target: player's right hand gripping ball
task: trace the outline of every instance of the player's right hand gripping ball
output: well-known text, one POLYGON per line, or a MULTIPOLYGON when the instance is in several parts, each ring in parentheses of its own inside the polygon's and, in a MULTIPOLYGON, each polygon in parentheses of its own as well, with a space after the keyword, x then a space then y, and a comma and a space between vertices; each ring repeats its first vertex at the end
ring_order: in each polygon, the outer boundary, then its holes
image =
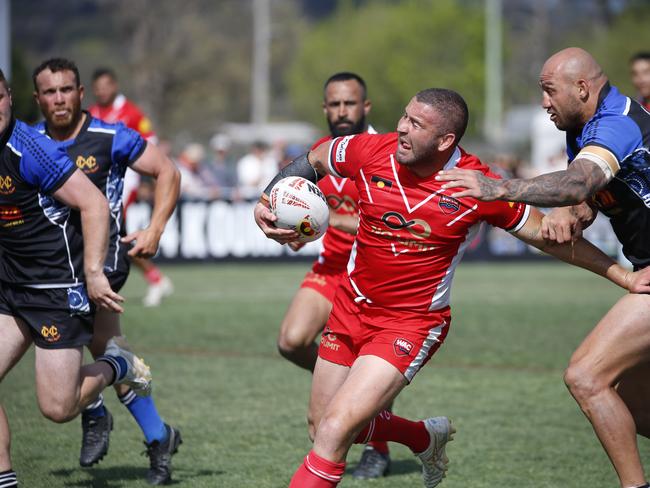
POLYGON ((318 186, 303 178, 294 176, 285 178, 277 182, 273 187, 270 194, 270 209, 279 219, 274 223, 278 228, 282 228, 294 230, 298 233, 300 242, 309 242, 320 238, 325 232, 329 223, 329 209, 325 197, 318 186))

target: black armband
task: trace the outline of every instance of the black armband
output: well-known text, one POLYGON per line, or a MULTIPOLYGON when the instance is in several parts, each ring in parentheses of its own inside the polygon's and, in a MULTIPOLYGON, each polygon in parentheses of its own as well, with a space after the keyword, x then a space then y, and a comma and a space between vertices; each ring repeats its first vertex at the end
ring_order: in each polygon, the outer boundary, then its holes
POLYGON ((313 183, 317 183, 323 176, 319 174, 313 166, 308 162, 308 152, 295 159, 278 173, 267 186, 264 191, 264 194, 269 195, 274 185, 281 179, 292 176, 296 176, 304 178, 313 183))

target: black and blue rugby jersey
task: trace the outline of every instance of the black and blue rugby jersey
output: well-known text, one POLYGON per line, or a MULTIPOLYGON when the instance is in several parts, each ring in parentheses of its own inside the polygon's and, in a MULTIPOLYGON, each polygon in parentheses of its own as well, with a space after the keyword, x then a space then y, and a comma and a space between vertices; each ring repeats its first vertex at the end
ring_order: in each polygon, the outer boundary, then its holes
POLYGON ((70 209, 50 196, 64 184, 77 168, 63 150, 23 122, 13 119, 0 138, 0 251, 2 255, 0 262, 0 280, 15 285, 53 287, 62 287, 80 283, 83 279, 83 240, 81 234, 68 225, 70 209))
POLYGON ((579 132, 567 132, 567 152, 570 164, 583 147, 590 146, 600 146, 611 152, 618 160, 620 169, 606 187, 594 196, 594 202, 599 210, 609 217, 612 227, 623 247, 624 254, 636 267, 644 267, 650 265, 650 113, 634 100, 620 93, 616 87, 606 84, 599 95, 599 103, 595 114, 579 132))
MULTIPOLYGON (((146 141, 135 131, 121 123, 109 124, 93 117, 85 111, 86 119, 78 135, 73 139, 54 143, 64 148, 70 158, 100 190, 106 197, 109 203, 111 216, 107 257, 104 268, 105 273, 111 273, 117 270, 121 255, 127 251, 127 246, 119 242, 121 237, 125 235, 123 211, 123 182, 126 169, 140 157, 146 148, 146 141)), ((80 215, 74 211, 69 224, 80 231, 80 215)), ((46 125, 42 122, 35 127, 40 132, 47 135, 46 125)))

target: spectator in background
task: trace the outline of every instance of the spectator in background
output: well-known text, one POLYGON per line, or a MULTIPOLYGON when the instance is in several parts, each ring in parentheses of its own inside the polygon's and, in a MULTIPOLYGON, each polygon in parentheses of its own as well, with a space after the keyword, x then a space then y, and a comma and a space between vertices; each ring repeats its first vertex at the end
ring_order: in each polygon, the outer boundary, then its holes
POLYGON ((219 189, 220 192, 219 197, 227 199, 237 199, 237 176, 235 168, 235 163, 230 154, 232 143, 230 138, 224 134, 216 134, 210 141, 210 147, 213 151, 211 160, 202 168, 203 179, 219 189))
POLYGON ((305 153, 308 152, 309 148, 302 146, 298 144, 287 144, 284 148, 281 158, 278 164, 278 169, 281 170, 295 159, 305 153))
POLYGON ((521 159, 516 154, 503 152, 496 154, 489 165, 493 172, 505 179, 519 177, 522 163, 521 159))
POLYGON ((177 160, 179 169, 181 173, 181 198, 190 199, 211 200, 217 198, 220 192, 218 186, 212 184, 204 179, 203 175, 204 161, 206 153, 203 145, 196 143, 190 143, 181 152, 177 160))
POLYGON ((638 94, 637 101, 647 109, 645 110, 650 110, 650 51, 646 52, 640 52, 634 55, 630 60, 630 64, 631 80, 638 94))
POLYGON ((262 141, 257 141, 252 144, 250 152, 240 159, 237 164, 237 175, 240 193, 242 197, 248 199, 257 199, 259 195, 264 189, 267 183, 274 177, 278 170, 278 165, 276 159, 270 154, 268 144, 262 141))
MULTIPOLYGON (((123 122, 127 127, 139 132, 141 136, 149 142, 156 144, 158 141, 149 118, 145 116, 138 107, 119 92, 118 80, 113 70, 106 68, 99 68, 94 71, 92 78, 92 89, 96 103, 88 108, 89 113, 94 117, 109 123, 123 122)), ((148 288, 142 304, 147 307, 159 306, 163 298, 173 293, 174 288, 170 279, 162 274, 158 267, 149 259, 132 256, 131 261, 142 273, 148 284, 148 288)), ((136 201, 140 179, 139 174, 127 168, 124 180, 123 196, 125 216, 129 205, 136 201)))
POLYGON ((566 153, 566 148, 562 147, 555 153, 548 157, 541 166, 538 166, 538 170, 533 173, 535 174, 525 175, 518 175, 514 176, 515 178, 528 177, 532 177, 537 176, 540 174, 544 174, 553 172, 566 170, 568 163, 568 159, 566 153))

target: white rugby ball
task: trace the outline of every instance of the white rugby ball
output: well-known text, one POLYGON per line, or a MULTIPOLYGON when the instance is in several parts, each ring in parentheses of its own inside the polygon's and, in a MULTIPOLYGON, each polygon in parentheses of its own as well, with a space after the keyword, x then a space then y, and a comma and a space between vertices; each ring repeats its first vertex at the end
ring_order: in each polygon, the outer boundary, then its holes
POLYGON ((309 242, 320 238, 325 232, 329 223, 329 209, 325 197, 317 185, 301 177, 288 177, 279 181, 273 186, 269 197, 271 210, 278 219, 274 224, 279 228, 295 230, 299 234, 300 242, 309 242))

